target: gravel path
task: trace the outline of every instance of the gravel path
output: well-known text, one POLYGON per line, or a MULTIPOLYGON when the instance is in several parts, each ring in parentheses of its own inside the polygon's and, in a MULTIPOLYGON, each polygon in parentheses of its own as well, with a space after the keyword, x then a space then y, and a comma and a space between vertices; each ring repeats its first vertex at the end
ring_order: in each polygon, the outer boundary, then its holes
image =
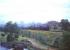
POLYGON ((26 39, 32 43, 32 45, 38 48, 40 48, 46 50, 48 49, 48 46, 43 45, 39 42, 34 39, 25 37, 23 38, 26 39))

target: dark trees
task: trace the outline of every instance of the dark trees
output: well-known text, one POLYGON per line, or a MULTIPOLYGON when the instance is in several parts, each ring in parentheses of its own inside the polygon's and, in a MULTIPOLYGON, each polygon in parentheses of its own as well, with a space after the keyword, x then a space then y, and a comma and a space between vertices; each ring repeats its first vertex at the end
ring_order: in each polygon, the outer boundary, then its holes
POLYGON ((17 24, 16 23, 12 23, 11 21, 7 23, 4 28, 4 32, 8 32, 9 33, 7 37, 7 40, 8 42, 13 41, 18 37, 18 33, 20 30, 17 24))
POLYGON ((62 19, 61 22, 62 30, 65 30, 63 31, 63 35, 62 38, 63 36, 61 43, 60 50, 70 50, 70 22, 68 20, 64 19, 62 19))
POLYGON ((68 20, 66 19, 62 19, 61 22, 62 30, 69 31, 70 31, 70 24, 68 20))
POLYGON ((36 23, 38 24, 32 23, 28 28, 28 29, 37 30, 44 30, 48 31, 49 30, 49 26, 46 24, 36 23))
POLYGON ((6 32, 15 33, 19 32, 19 28, 17 24, 15 22, 14 25, 11 21, 9 22, 5 25, 4 30, 6 32))

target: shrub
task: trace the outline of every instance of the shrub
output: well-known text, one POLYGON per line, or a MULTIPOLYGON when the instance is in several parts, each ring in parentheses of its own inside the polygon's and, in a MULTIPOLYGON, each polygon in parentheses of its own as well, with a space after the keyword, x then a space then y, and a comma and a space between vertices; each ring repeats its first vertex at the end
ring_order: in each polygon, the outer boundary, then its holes
POLYGON ((63 34, 63 38, 61 42, 61 45, 60 50, 70 50, 70 32, 66 31, 64 31, 63 34))

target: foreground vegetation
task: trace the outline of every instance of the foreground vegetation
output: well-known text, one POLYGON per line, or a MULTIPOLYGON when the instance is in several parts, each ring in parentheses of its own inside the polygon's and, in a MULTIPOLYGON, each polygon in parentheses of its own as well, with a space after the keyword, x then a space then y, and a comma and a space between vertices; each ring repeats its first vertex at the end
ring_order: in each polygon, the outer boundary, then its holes
MULTIPOLYGON (((62 35, 62 32, 54 32, 48 31, 36 30, 21 30, 19 33, 19 35, 17 39, 16 37, 14 41, 20 42, 25 40, 25 37, 32 39, 35 39, 41 46, 45 45, 43 46, 48 46, 48 43, 50 45, 54 45, 54 43, 56 39, 57 38, 62 35)), ((9 33, 0 32, 1 36, 0 34, 0 42, 7 42, 7 37, 9 33)), ((15 34, 14 32, 13 34, 15 34)), ((14 35, 13 36, 14 38, 14 35)))
MULTIPOLYGON (((54 42, 55 40, 55 39, 61 35, 62 35, 62 32, 56 32, 44 31, 32 30, 22 30, 21 32, 20 30, 19 37, 14 40, 22 41, 23 40, 23 36, 24 37, 32 38, 38 41, 43 44, 47 45, 47 43, 51 43, 54 38, 54 42)), ((3 35, 4 33, 4 36, 1 35, 0 37, 0 41, 4 42, 7 41, 7 36, 9 35, 2 32, 3 35)))

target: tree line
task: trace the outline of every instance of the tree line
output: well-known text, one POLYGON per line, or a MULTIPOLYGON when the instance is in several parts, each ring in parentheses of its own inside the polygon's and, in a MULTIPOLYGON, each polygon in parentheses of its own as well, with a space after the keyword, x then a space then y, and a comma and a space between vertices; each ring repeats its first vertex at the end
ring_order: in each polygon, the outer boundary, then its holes
POLYGON ((53 23, 55 27, 53 28, 56 29, 56 26, 55 26, 58 22, 59 26, 60 24, 61 30, 70 31, 70 22, 66 19, 62 19, 61 22, 54 21, 50 21, 46 23, 42 24, 40 23, 34 24, 36 23, 32 23, 30 26, 24 27, 24 25, 20 27, 19 27, 17 23, 12 23, 12 21, 7 22, 3 27, 1 25, 0 27, 0 31, 7 32, 15 33, 19 32, 20 29, 26 29, 39 30, 44 30, 49 31, 50 27, 49 26, 50 23, 51 25, 52 26, 51 22, 52 23, 53 23))

